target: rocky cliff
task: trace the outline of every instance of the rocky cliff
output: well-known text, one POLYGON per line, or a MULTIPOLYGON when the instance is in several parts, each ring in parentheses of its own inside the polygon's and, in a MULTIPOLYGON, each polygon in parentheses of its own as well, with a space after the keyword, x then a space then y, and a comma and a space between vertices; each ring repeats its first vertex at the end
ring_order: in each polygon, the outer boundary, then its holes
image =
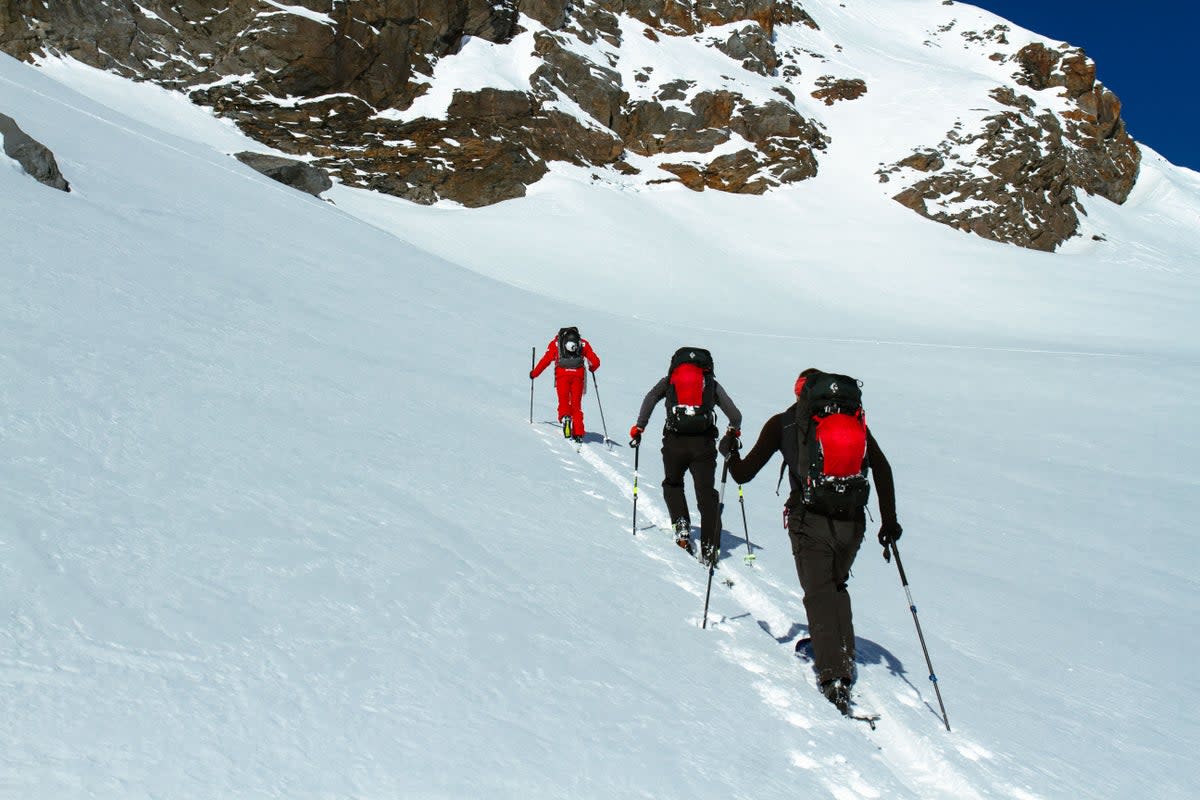
MULTIPOLYGON (((1013 66, 1012 85, 994 88, 989 95, 1004 109, 983 118, 974 130, 962 126, 946 133, 946 138, 934 147, 916 152, 879 172, 884 181, 897 175, 908 185, 894 199, 927 217, 990 239, 1051 252, 1078 231, 1081 191, 1122 204, 1133 188, 1142 156, 1120 117, 1120 100, 1095 79, 1095 65, 1081 50, 1064 45, 1056 50, 1035 42, 1013 53, 993 52, 992 60, 1013 66)), ((1006 46, 1005 27, 989 30, 980 39, 1006 46)))
MULTIPOLYGON (((819 30, 823 2, 792 0, 142 0, 9 0, 0 10, 0 48, 21 59, 63 55, 138 80, 148 80, 179 91, 228 118, 260 143, 307 160, 344 183, 431 204, 443 198, 476 207, 520 196, 558 160, 647 185, 677 181, 693 189, 757 194, 815 176, 831 136, 812 111, 871 95, 863 76, 831 73, 822 54, 795 45, 785 30, 819 30), (680 61, 705 64, 704 81, 673 67, 680 61), (478 86, 481 69, 495 79, 478 86)), ((1050 251, 1078 230, 1079 191, 1122 202, 1136 178, 1139 153, 1120 120, 1120 101, 1096 81, 1094 64, 1077 50, 1009 46, 1002 27, 983 32, 938 30, 932 38, 956 36, 1012 68, 1012 80, 994 88, 990 97, 1005 109, 915 152, 879 154, 881 179, 898 184, 896 200, 931 219, 1001 241, 1050 251)))

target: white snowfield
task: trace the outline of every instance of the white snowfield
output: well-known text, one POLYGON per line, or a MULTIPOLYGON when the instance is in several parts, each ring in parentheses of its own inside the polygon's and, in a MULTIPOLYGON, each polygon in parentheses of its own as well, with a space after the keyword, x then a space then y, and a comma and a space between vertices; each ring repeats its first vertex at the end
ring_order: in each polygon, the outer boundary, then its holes
MULTIPOLYGON (((560 166, 526 198, 483 209, 429 208, 335 186, 326 203, 265 179, 227 154, 258 146, 177 96, 60 61, 34 68, 0 56, 0 109, 53 151, 73 192, 54 192, 13 168, 0 168, 0 720, 0 797, 7 798, 919 798, 1193 798, 1200 783, 1197 662, 1200 397, 1200 177, 1147 151, 1137 190, 1123 207, 1089 198, 1086 234, 1052 256, 987 242, 922 219, 887 198, 870 137, 893 136, 901 153, 937 126, 911 117, 931 87, 905 81, 926 71, 873 25, 896 24, 906 5, 934 17, 962 4, 880 2, 874 12, 847 10, 833 32, 873 88, 860 100, 824 112, 834 143, 816 179, 759 198, 617 185, 560 166), (778 459, 743 489, 756 565, 749 568, 736 484, 726 486, 723 554, 706 631, 700 628, 706 573, 665 534, 656 409, 640 459, 637 535, 632 535, 634 451, 624 445, 641 399, 683 344, 711 348, 720 380, 745 415, 744 443, 788 403, 796 372, 812 365, 861 377, 869 422, 896 474, 904 562, 953 730, 944 730, 899 576, 868 533, 851 582, 859 644, 859 698, 883 716, 876 730, 839 717, 791 650, 808 629, 774 484, 778 459), (528 358, 565 324, 578 325, 604 361, 585 399, 589 437, 579 452, 556 431, 550 374, 537 380, 531 425, 528 358)), ((934 82, 949 108, 976 78, 946 54, 934 82)))

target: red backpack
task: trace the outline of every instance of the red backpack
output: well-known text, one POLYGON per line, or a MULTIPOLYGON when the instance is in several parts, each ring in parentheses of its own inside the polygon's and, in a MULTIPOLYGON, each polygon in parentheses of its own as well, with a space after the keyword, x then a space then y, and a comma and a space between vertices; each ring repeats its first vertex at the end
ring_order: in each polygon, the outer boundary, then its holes
POLYGON ((715 389, 711 354, 704 348, 681 348, 674 354, 668 374, 669 382, 667 393, 667 414, 666 429, 677 434, 686 435, 708 434, 715 431, 715 389))
POLYGON ((792 472, 793 486, 799 488, 805 508, 827 516, 847 519, 866 506, 871 492, 868 477, 867 432, 859 382, 849 376, 818 372, 807 375, 797 399, 793 433, 784 435, 784 457, 792 472))

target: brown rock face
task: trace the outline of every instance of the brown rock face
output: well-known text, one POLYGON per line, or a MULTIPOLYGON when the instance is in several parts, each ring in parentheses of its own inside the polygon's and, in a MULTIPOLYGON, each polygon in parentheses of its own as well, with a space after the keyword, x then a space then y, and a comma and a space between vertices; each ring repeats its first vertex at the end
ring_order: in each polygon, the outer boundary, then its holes
POLYGON ((1064 135, 1080 149, 1070 154, 1073 183, 1089 194, 1097 194, 1120 204, 1126 199, 1136 180, 1140 163, 1140 150, 1127 132, 1120 116, 1121 104, 1116 95, 1096 81, 1095 64, 1080 50, 1053 51, 1036 42, 1021 49, 1016 56, 1022 70, 1013 80, 1036 89, 1062 87, 1065 96, 1075 102, 1076 108, 1065 112, 1064 135))
MULTIPOLYGON (((1074 233, 1078 225, 1077 199, 1069 177, 1062 133, 1053 115, 1034 117, 1018 112, 1005 112, 988 118, 984 130, 959 142, 974 153, 977 161, 938 170, 895 196, 895 200, 925 216, 986 238, 1050 252, 1074 233), (972 167, 982 164, 988 173, 981 178, 972 167)), ((907 166, 932 168, 942 158, 926 152, 906 158, 907 166)))
POLYGON ((777 10, 781 5, 790 7, 791 3, 780 3, 775 0, 697 0, 695 4, 695 15, 701 26, 708 27, 725 25, 733 22, 748 21, 755 22, 767 37, 771 36, 777 15, 777 10))
POLYGON ((562 27, 566 20, 569 0, 519 0, 517 5, 520 12, 543 24, 548 28, 555 29, 562 27))
POLYGON ((803 7, 799 0, 781 0, 774 4, 773 17, 773 24, 779 25, 803 24, 811 29, 820 30, 819 26, 803 7))
POLYGON ((1056 90, 1074 106, 1060 115, 1040 108, 1035 98, 1004 86, 993 91, 991 97, 1009 109, 984 119, 981 131, 966 135, 953 130, 938 149, 908 156, 880 174, 885 181, 905 166, 928 174, 894 196, 897 201, 927 217, 983 237, 1050 252, 1079 232, 1079 190, 1120 203, 1127 198, 1138 176, 1140 151, 1120 120, 1120 102, 1113 93, 1095 81, 1095 65, 1078 49, 1053 50, 1036 42, 1020 49, 1013 58, 1020 68, 1013 81, 1036 92, 1056 90))
POLYGON ((937 152, 928 152, 916 153, 898 162, 899 166, 912 168, 922 172, 928 172, 940 170, 945 165, 945 161, 937 152))
POLYGON ((817 83, 818 89, 810 94, 815 98, 821 100, 827 105, 833 105, 836 100, 854 100, 868 92, 866 82, 860 79, 837 79, 833 76, 827 75, 818 78, 817 83))
POLYGON ((162 0, 94 2, 90 0, 10 0, 14 21, 3 43, 4 51, 21 58, 43 49, 68 54, 87 63, 131 77, 147 77, 174 88, 186 88, 237 75, 253 75, 254 95, 282 97, 311 97, 338 92, 353 94, 374 107, 407 107, 420 88, 413 75, 428 75, 436 61, 455 52, 467 35, 494 41, 508 40, 516 30, 517 8, 509 3, 494 4, 486 0, 448 0, 432 3, 415 0, 357 0, 352 4, 330 0, 310 0, 311 16, 288 12, 257 0, 224 0, 218 9, 212 0, 162 0))
POLYGON ((1051 87, 1054 76, 1054 70, 1061 57, 1059 53, 1051 50, 1041 43, 1033 43, 1021 49, 1017 54, 1017 60, 1022 69, 1021 75, 1016 79, 1018 83, 1026 85, 1035 90, 1042 90, 1051 87))
POLYGON ((815 152, 825 147, 825 136, 789 104, 776 101, 754 106, 731 92, 703 92, 695 97, 688 112, 677 108, 665 109, 657 103, 640 103, 631 115, 631 149, 643 156, 664 153, 693 155, 688 161, 663 163, 662 168, 678 176, 685 185, 696 190, 707 188, 738 193, 760 194, 772 187, 804 180, 818 174, 815 152), (735 135, 756 145, 708 160, 695 157, 728 142, 735 135))
MULTIPOLYGON (((798 0, 241 0, 8 0, 0 5, 0 49, 22 59, 37 53, 65 54, 97 67, 175 89, 233 121, 250 136, 277 151, 296 156, 343 182, 430 204, 444 198, 475 207, 521 196, 559 160, 647 183, 676 180, 693 189, 757 193, 814 176, 828 140, 822 128, 796 110, 810 95, 828 106, 861 98, 869 90, 863 79, 805 75, 809 64, 829 59, 795 44, 777 47, 780 26, 820 28, 798 0), (508 64, 528 58, 531 65, 515 87, 455 91, 446 108, 433 107, 450 61, 494 46, 508 64), (702 85, 672 72, 670 64, 630 64, 628 53, 679 45, 678 36, 722 52, 729 62, 719 85, 702 85), (640 48, 626 47, 625 36, 636 36, 640 48)), ((992 92, 998 106, 969 132, 956 128, 939 145, 919 147, 880 172, 881 179, 901 182, 896 199, 929 218, 1000 241, 1051 251, 1077 231, 1080 191, 1123 202, 1137 177, 1141 153, 1124 128, 1119 99, 1097 81, 1095 65, 1081 50, 1034 43, 1017 50, 1003 24, 983 31, 960 31, 955 20, 928 33, 979 50, 983 65, 1013 64, 1012 83, 992 92), (1055 112, 1037 97, 1053 92, 1055 112)))
POLYGON ((653 101, 633 100, 613 62, 597 53, 622 45, 621 16, 641 21, 648 36, 691 36, 713 27, 745 22, 715 44, 731 58, 731 66, 769 77, 779 65, 771 37, 775 25, 800 21, 816 26, 795 0, 437 0, 294 0, 277 4, 256 0, 113 0, 10 0, 1 13, 0 48, 22 59, 38 52, 64 53, 92 65, 187 92, 193 100, 231 118, 251 137, 282 152, 316 157, 314 163, 347 184, 375 189, 427 204, 444 198, 475 206, 521 196, 557 159, 635 173, 622 154, 682 154, 705 178, 690 183, 728 191, 756 191, 816 174, 815 152, 825 147, 825 137, 787 102, 756 107, 734 92, 701 92, 683 82, 664 87, 653 101), (545 27, 533 36, 534 67, 527 91, 456 92, 442 119, 414 118, 402 114, 429 88, 438 62, 455 57, 472 37, 505 45, 522 33, 521 14, 545 27), (747 140, 744 150, 712 160, 706 156, 737 134, 747 140), (589 119, 580 120, 563 110, 564 101, 581 109, 589 119))

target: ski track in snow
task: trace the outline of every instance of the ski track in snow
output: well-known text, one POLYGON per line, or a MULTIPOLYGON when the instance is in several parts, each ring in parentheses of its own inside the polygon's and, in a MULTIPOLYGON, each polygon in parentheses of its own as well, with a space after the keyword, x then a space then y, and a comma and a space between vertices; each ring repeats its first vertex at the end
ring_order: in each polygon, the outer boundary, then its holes
MULTIPOLYGON (((844 723, 834 717, 797 683, 801 681, 815 691, 813 679, 793 668, 780 668, 780 650, 786 660, 793 661, 793 613, 801 604, 801 594, 760 569, 732 570, 738 559, 729 557, 715 575, 708 628, 732 638, 717 644, 722 657, 746 671, 763 703, 784 721, 803 731, 827 731, 844 723), (720 612, 718 607, 729 605, 722 592, 748 615, 754 627, 775 638, 783 647, 764 652, 757 637, 753 648, 738 645, 738 634, 745 627, 729 625, 733 618, 720 612), (727 587, 722 576, 734 581, 727 587)), ((984 796, 929 740, 933 737, 948 735, 929 714, 930 703, 911 686, 893 693, 892 702, 886 702, 868 681, 860 681, 858 693, 865 707, 879 710, 885 715, 873 732, 862 723, 854 722, 878 748, 879 756, 899 782, 920 798, 943 797, 958 800, 983 800, 984 796), (915 713, 921 727, 916 729, 903 721, 915 713)), ((634 478, 633 464, 610 447, 584 447, 575 454, 560 450, 556 435, 536 429, 578 484, 591 485, 578 477, 580 460, 613 485, 616 492, 606 497, 593 487, 584 492, 587 496, 612 501, 611 515, 629 522, 634 478)), ((664 578, 696 597, 704 597, 707 575, 695 560, 677 558, 673 547, 665 547, 670 521, 665 508, 648 496, 638 474, 638 521, 645 519, 664 535, 662 543, 639 528, 636 540, 643 553, 666 567, 664 578)), ((841 782, 823 781, 834 800, 868 800, 884 796, 884 792, 870 784, 839 754, 819 761, 800 751, 789 752, 790 763, 798 769, 815 770, 833 766, 841 782)), ((962 739, 954 750, 975 766, 995 758, 985 747, 962 739)), ((994 786, 1006 796, 1031 800, 1037 796, 998 781, 994 786)), ((699 615, 688 620, 700 626, 699 615)))
POLYGON ((907 348, 920 348, 962 351, 974 351, 1113 359, 1137 358, 1141 354, 1131 353, 1069 350, 982 344, 959 344, 944 342, 926 342, 906 340, 894 340, 871 338, 833 337, 808 336, 696 326, 695 331, 755 338, 811 343, 865 345, 907 348))

